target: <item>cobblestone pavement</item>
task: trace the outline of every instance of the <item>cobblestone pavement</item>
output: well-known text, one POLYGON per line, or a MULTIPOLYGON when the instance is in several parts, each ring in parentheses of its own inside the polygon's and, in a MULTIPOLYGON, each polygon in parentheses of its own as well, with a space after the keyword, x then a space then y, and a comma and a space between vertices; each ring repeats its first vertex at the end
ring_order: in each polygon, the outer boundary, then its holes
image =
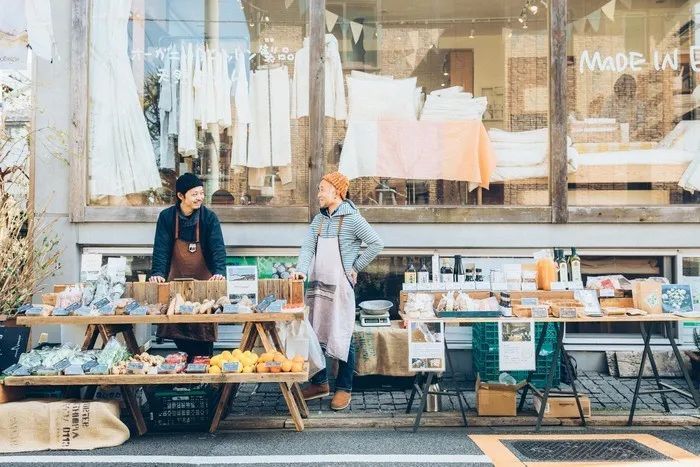
MULTIPOLYGON (((577 389, 590 397, 593 411, 616 412, 628 412, 631 405, 636 379, 632 378, 618 378, 605 374, 580 372, 577 381, 577 389)), ((287 415, 288 411, 277 384, 263 384, 259 385, 245 384, 241 388, 231 407, 231 414, 235 416, 248 415, 287 415)), ((349 411, 371 415, 396 412, 405 413, 411 389, 404 390, 368 390, 354 391, 349 411)), ((667 398, 671 412, 677 414, 697 414, 693 406, 692 401, 674 393, 668 393, 667 398)), ((638 412, 664 412, 660 394, 640 396, 637 406, 638 412)), ((330 412, 330 397, 318 400, 310 401, 308 405, 311 413, 330 412)), ((460 380, 459 385, 468 389, 465 395, 468 408, 475 409, 474 381, 460 380)), ((442 397, 442 411, 458 410, 458 402, 456 397, 442 397)), ((685 380, 681 379, 664 378, 663 381, 687 390, 685 380)), ((656 384, 653 379, 644 379, 641 391, 655 389, 656 384)), ((525 410, 533 410, 531 395, 526 403, 525 410)), ((452 387, 449 380, 442 383, 443 390, 452 387)), ((568 390, 569 386, 561 385, 559 389, 568 390)))

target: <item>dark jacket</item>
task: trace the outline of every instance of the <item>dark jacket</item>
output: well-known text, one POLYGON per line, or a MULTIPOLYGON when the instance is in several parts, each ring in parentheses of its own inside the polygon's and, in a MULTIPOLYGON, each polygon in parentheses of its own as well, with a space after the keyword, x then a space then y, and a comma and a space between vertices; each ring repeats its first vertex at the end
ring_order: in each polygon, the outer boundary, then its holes
MULTIPOLYGON (((191 216, 199 215, 201 248, 208 268, 212 275, 220 275, 225 276, 226 251, 221 228, 219 220, 215 213, 203 206, 191 216)), ((175 225, 175 217, 179 210, 179 205, 174 205, 162 211, 158 219, 154 241, 151 276, 162 276, 167 279, 170 271, 170 265, 175 239, 174 231, 175 225)), ((187 225, 186 219, 180 218, 180 233, 179 238, 185 241, 195 242, 195 225, 187 225)))

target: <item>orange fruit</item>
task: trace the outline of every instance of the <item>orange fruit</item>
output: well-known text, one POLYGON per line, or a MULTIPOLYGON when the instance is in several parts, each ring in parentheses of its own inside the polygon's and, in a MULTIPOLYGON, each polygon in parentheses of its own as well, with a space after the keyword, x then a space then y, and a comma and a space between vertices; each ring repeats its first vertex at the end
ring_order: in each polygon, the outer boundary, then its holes
POLYGON ((273 367, 269 367, 269 371, 272 373, 280 373, 282 369, 280 366, 271 366, 273 367))
POLYGON ((300 355, 297 355, 293 358, 293 362, 300 363, 302 363, 302 365, 305 361, 304 357, 300 355))
POLYGON ((283 372, 290 372, 292 367, 292 363, 290 360, 286 360, 286 361, 282 363, 281 368, 283 372))
POLYGON ((268 372, 268 368, 265 365, 265 363, 258 363, 257 366, 257 372, 260 373, 264 373, 268 372))
POLYGON ((297 362, 293 362, 291 368, 291 372, 298 373, 303 372, 303 363, 297 362))
POLYGON ((280 353, 278 353, 274 355, 273 361, 279 363, 283 363, 285 360, 286 362, 286 357, 282 354, 280 353))

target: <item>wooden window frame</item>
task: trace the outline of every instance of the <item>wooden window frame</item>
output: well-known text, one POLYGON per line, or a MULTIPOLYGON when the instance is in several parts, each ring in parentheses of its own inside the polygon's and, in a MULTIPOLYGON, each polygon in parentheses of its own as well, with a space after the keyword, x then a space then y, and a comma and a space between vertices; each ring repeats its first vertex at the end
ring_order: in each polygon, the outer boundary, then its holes
MULTIPOLYGON (((700 223, 700 206, 661 206, 647 207, 625 206, 568 206, 567 160, 566 59, 566 24, 567 0, 552 0, 547 11, 549 28, 549 126, 550 143, 549 206, 534 207, 494 206, 464 207, 455 206, 361 207, 361 211, 371 223, 502 223, 551 223, 555 224, 576 223, 700 223)), ((71 221, 76 222, 155 222, 162 207, 98 207, 88 205, 87 182, 88 70, 89 0, 72 0, 71 65, 71 116, 72 122, 70 207, 71 221)), ((309 0, 308 19, 309 23, 310 53, 309 181, 308 190, 310 206, 286 207, 252 206, 212 207, 223 222, 240 223, 252 222, 265 223, 305 223, 315 215, 316 188, 325 170, 324 153, 324 66, 323 47, 325 31, 325 14, 326 0, 309 0)))

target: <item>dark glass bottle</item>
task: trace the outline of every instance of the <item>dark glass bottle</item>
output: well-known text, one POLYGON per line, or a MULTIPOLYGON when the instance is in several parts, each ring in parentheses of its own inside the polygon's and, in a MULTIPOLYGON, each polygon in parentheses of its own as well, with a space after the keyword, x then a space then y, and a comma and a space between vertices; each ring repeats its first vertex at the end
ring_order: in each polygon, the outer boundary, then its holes
POLYGON ((464 282, 466 281, 464 268, 462 263, 462 259, 461 255, 455 255, 454 260, 454 282, 464 282))

